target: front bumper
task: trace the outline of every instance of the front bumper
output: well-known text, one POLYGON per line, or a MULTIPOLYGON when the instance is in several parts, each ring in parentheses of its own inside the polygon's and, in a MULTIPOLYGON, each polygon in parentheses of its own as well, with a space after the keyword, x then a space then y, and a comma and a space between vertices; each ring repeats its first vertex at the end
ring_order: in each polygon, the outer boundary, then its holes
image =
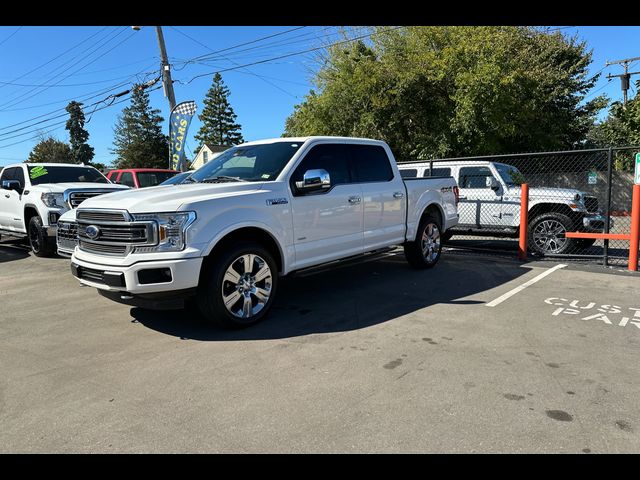
MULTIPOLYGON (((600 233, 604 231, 606 223, 606 216, 601 214, 587 214, 583 219, 583 223, 584 231, 594 233, 600 233)), ((609 227, 610 231, 613 228, 614 224, 613 218, 609 217, 609 227)))
POLYGON ((71 265, 72 273, 82 284, 96 288, 103 292, 114 292, 120 294, 141 295, 174 292, 196 288, 198 284, 203 258, 201 257, 148 261, 135 263, 129 266, 118 266, 106 265, 80 260, 73 255, 71 265), (171 272, 160 281, 156 283, 148 283, 148 281, 141 281, 140 272, 147 271, 143 273, 143 277, 150 272, 167 271, 171 272))

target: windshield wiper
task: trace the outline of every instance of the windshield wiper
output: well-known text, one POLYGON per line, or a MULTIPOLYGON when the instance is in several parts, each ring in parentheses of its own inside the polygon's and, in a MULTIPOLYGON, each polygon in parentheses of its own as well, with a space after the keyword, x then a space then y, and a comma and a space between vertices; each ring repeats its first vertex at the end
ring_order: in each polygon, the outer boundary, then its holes
POLYGON ((202 180, 201 184, 202 183, 216 183, 228 181, 246 182, 246 180, 241 179, 238 177, 226 176, 222 175, 202 180))

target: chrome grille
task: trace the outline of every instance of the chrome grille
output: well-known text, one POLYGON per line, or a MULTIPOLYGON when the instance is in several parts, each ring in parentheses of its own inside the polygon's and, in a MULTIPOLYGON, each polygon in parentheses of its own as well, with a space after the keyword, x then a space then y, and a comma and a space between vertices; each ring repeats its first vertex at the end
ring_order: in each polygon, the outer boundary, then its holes
POLYGON ((125 222, 129 220, 129 218, 126 212, 115 211, 111 211, 87 210, 81 210, 81 209, 77 211, 76 218, 79 220, 84 220, 90 222, 125 222))
POLYGON ((102 225, 98 224, 96 225, 99 229, 99 235, 95 238, 91 239, 86 235, 86 230, 89 225, 82 223, 78 229, 78 236, 83 239, 89 240, 93 242, 108 242, 121 243, 144 244, 147 242, 147 235, 148 225, 102 225))
POLYGON ((584 201, 587 212, 592 213, 598 212, 598 208, 599 206, 597 197, 589 196, 585 196, 584 201))
POLYGON ((135 247, 156 245, 158 240, 158 224, 154 221, 134 221, 128 212, 116 210, 103 210, 79 209, 76 216, 78 223, 77 231, 80 250, 103 255, 125 256, 132 252, 135 247), (91 236, 86 233, 89 228, 91 236))
POLYGON ((92 191, 90 190, 66 191, 65 193, 68 197, 68 201, 71 208, 77 208, 80 204, 86 200, 103 194, 109 193, 120 190, 116 189, 103 189, 101 190, 96 190, 92 191))
POLYGON ((115 245, 95 243, 87 242, 81 239, 80 238, 79 245, 80 249, 86 252, 91 253, 104 254, 108 255, 121 256, 125 256, 128 252, 129 247, 125 244, 121 245, 115 245))

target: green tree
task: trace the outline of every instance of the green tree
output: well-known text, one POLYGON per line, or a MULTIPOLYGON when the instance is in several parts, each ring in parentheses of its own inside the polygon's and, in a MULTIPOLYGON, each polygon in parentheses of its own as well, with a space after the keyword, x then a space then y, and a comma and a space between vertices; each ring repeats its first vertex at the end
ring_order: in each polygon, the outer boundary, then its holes
POLYGON ((387 141, 399 159, 432 158, 451 156, 493 154, 569 148, 582 145, 597 113, 606 103, 606 97, 600 97, 584 102, 585 96, 598 79, 586 73, 592 58, 584 43, 558 33, 550 34, 528 27, 416 26, 390 31, 388 27, 372 27, 372 41, 368 44, 361 42, 331 47, 315 76, 315 87, 286 121, 286 135, 337 135, 374 137, 387 141))
POLYGON ((168 136, 162 133, 162 127, 163 117, 159 114, 160 110, 151 108, 148 94, 142 85, 134 85, 131 99, 131 104, 123 109, 114 128, 114 138, 112 152, 116 154, 117 158, 114 162, 115 168, 167 168, 169 160, 169 143, 168 136))
POLYGON ((88 145, 87 141, 89 137, 89 133, 84 129, 85 121, 85 117, 81 102, 72 101, 67 105, 66 110, 70 116, 65 127, 69 132, 71 152, 71 158, 73 163, 77 163, 90 164, 94 156, 94 148, 88 145))
MULTIPOLYGON (((607 118, 602 122, 595 124, 589 134, 590 146, 600 147, 619 146, 635 146, 640 145, 640 101, 637 95, 633 99, 629 100, 625 109, 622 103, 618 102, 612 103, 607 118)), ((614 165, 617 170, 632 171, 634 167, 634 157, 628 152, 616 152, 614 165)), ((636 84, 636 88, 640 88, 640 80, 636 84)))
POLYGON ((220 74, 216 73, 213 78, 213 82, 204 99, 204 107, 202 111, 198 116, 202 124, 198 132, 194 137, 199 143, 198 151, 204 143, 233 146, 244 142, 241 132, 241 127, 236 121, 237 116, 234 112, 229 102, 229 98, 230 92, 224 83, 220 74))
POLYGON ((26 163, 74 163, 72 160, 72 153, 69 145, 50 136, 46 137, 42 136, 39 141, 34 147, 30 153, 26 163))

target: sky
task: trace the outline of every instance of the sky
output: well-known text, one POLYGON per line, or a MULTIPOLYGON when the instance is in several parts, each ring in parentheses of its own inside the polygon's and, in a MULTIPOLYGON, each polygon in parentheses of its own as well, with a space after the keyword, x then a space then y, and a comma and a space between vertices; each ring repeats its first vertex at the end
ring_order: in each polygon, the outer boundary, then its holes
MULTIPOLYGON (((109 164, 116 158, 111 152, 114 126, 118 115, 128 103, 127 97, 105 98, 128 89, 133 82, 149 81, 158 76, 160 59, 155 27, 144 26, 136 31, 129 26, 53 27, 23 26, 0 26, 0 166, 25 160, 43 131, 63 141, 69 141, 63 124, 67 117, 64 108, 71 99, 83 101, 87 107, 89 142, 95 149, 94 161, 109 164)), ((281 136, 287 118, 310 90, 314 71, 317 66, 314 52, 274 59, 280 56, 316 48, 342 39, 340 27, 328 26, 164 26, 163 30, 173 78, 176 101, 194 100, 200 110, 214 71, 233 68, 220 74, 231 91, 230 100, 247 141, 281 136), (188 63, 184 62, 206 54, 215 57, 188 63), (257 64, 240 68, 244 65, 262 61, 257 64)), ((606 61, 640 56, 640 26, 553 26, 569 37, 575 35, 593 49, 593 62, 589 71, 595 73, 604 68, 600 80, 587 99, 604 92, 614 101, 622 98, 619 79, 608 80, 605 75, 622 73, 622 65, 605 67, 606 61)), ((150 92, 151 105, 160 110, 165 120, 164 129, 168 133, 169 105, 161 87, 150 92)), ((197 144, 193 137, 201 125, 195 116, 186 143, 188 157, 193 158, 197 144)), ((631 71, 640 70, 640 61, 636 61, 631 71)), ((633 87, 629 96, 636 95, 633 87)))

